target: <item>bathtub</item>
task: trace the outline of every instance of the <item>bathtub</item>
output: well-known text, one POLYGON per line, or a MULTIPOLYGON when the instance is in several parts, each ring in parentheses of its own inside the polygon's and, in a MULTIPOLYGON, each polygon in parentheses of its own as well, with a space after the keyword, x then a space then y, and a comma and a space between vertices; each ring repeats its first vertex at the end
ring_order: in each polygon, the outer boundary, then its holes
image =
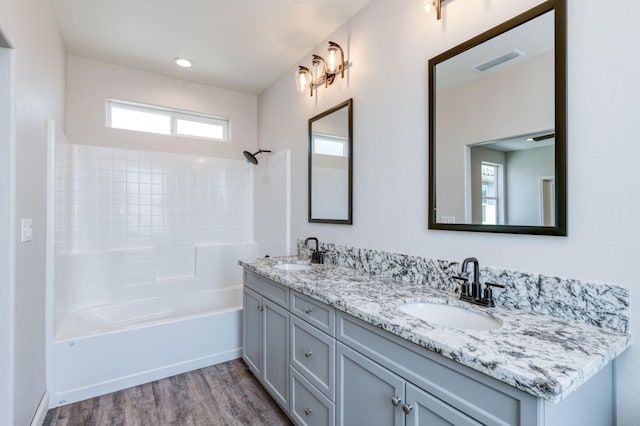
POLYGON ((54 389, 50 389, 50 408, 67 404, 237 358, 241 357, 241 343, 242 285, 219 289, 191 291, 184 294, 168 293, 164 295, 141 298, 122 303, 97 305, 74 310, 65 317, 55 336, 54 347, 54 389))

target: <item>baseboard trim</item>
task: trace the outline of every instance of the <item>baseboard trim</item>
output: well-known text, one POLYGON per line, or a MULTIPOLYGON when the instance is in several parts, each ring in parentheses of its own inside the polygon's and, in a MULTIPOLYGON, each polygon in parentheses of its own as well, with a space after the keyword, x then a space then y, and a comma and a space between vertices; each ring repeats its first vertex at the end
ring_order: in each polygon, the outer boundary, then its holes
POLYGON ((46 390, 39 404, 30 426, 42 426, 46 417, 48 411, 49 405, 49 394, 46 390))

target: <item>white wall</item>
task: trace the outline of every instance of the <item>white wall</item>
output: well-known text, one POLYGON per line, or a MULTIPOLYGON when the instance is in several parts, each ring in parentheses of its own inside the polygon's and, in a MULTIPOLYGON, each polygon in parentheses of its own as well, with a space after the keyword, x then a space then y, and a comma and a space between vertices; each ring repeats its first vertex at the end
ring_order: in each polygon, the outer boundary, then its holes
MULTIPOLYGON (((14 413, 0 413, 0 424, 9 416, 14 415, 12 424, 23 425, 30 423, 45 392, 45 258, 46 194, 46 120, 51 118, 64 122, 65 112, 65 52, 48 0, 18 1, 0 0, 0 29, 15 50, 15 129, 16 151, 15 214, 17 219, 33 218, 33 240, 28 243, 15 242, 15 364, 14 413)), ((1 342, 3 352, 6 342, 1 342)))
MULTIPOLYGON (((118 148, 180 153, 236 159, 243 159, 242 150, 255 151, 257 135, 257 100, 256 96, 220 89, 205 85, 69 55, 68 70, 67 136, 71 143, 105 146, 118 148), (230 142, 218 142, 192 138, 160 135, 106 128, 106 98, 112 98, 231 118, 230 142)), ((188 77, 187 69, 184 77, 188 77)))
MULTIPOLYGON (((345 80, 338 79, 330 89, 319 88, 318 98, 295 93, 294 68, 259 96, 259 144, 276 149, 292 149, 292 239, 314 235, 322 240, 348 245, 454 260, 477 254, 483 264, 587 280, 623 284, 632 288, 631 332, 640 328, 640 287, 635 266, 640 248, 640 169, 637 164, 640 153, 637 132, 640 59, 634 54, 640 33, 635 19, 640 13, 640 2, 626 0, 616 3, 614 18, 603 16, 602 2, 568 0, 568 237, 526 236, 427 230, 427 59, 540 3, 536 0, 446 1, 443 21, 422 13, 414 1, 374 0, 332 36, 331 40, 341 43, 353 65, 345 80), (354 226, 307 223, 307 119, 350 97, 354 97, 354 226)), ((619 358, 617 379, 619 424, 626 425, 640 424, 640 386, 640 350, 634 346, 619 358)), ((300 59, 300 64, 310 63, 310 55, 300 59)), ((324 43, 315 50, 321 55, 326 47, 324 43)))

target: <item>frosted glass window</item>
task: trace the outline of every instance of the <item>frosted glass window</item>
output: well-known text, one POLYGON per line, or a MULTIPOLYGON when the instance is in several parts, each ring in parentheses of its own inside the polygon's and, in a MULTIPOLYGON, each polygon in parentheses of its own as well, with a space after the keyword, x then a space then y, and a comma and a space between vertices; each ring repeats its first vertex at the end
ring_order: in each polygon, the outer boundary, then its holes
POLYGON ((110 127, 121 129, 169 135, 171 132, 171 116, 165 115, 154 112, 147 112, 126 108, 112 106, 110 113, 111 118, 110 127))
POLYGON ((314 135, 314 154, 318 154, 342 157, 344 157, 348 154, 345 152, 346 148, 346 140, 341 138, 330 137, 314 135))
POLYGON ((221 140, 225 139, 224 125, 191 121, 182 119, 178 119, 176 133, 180 135, 199 137, 215 139, 221 140))
POLYGON ((107 103, 107 127, 160 134, 201 138, 225 142, 229 141, 229 119, 147 105, 109 99, 107 103))

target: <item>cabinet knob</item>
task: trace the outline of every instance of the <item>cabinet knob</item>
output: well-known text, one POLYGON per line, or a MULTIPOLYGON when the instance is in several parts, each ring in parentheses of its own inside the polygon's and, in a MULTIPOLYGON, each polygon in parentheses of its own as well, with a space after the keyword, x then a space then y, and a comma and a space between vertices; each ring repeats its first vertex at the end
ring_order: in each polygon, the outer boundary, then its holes
POLYGON ((265 307, 264 309, 264 305, 260 304, 259 306, 258 304, 257 310, 260 311, 264 311, 265 307))
POLYGON ((391 398, 391 401, 394 406, 398 406, 402 401, 401 397, 395 396, 391 398))
POLYGON ((312 353, 312 351, 307 351, 303 354, 308 358, 311 357, 312 353))
POLYGON ((308 307, 306 308, 305 309, 305 313, 308 314, 313 311, 313 308, 312 307, 308 307))
POLYGON ((309 415, 314 411, 310 408, 308 408, 304 410, 305 415, 309 416, 307 415, 309 415))
POLYGON ((411 411, 413 408, 411 404, 404 404, 402 407, 404 413, 408 415, 411 411))

